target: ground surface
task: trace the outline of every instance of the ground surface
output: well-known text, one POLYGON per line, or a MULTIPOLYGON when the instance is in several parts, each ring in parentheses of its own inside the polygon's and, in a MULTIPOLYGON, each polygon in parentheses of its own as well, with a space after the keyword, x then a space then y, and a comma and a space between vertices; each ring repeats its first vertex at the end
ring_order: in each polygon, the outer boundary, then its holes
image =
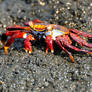
MULTIPOLYGON (((30 55, 27 53, 25 53, 24 49, 23 40, 21 39, 16 39, 14 44, 13 44, 9 50, 9 54, 5 56, 3 48, 0 49, 0 92, 92 92, 92 55, 85 54, 81 53, 75 53, 73 50, 72 52, 75 59, 75 63, 71 63, 71 61, 66 53, 55 47, 55 53, 53 54, 50 53, 48 54, 45 53, 45 48, 44 43, 33 43, 33 53, 34 54, 30 55)), ((0 0, 0 34, 1 34, 6 31, 5 28, 9 25, 13 25, 14 23, 22 25, 26 21, 38 18, 42 20, 47 21, 50 23, 54 23, 56 24, 63 25, 69 28, 75 28, 92 33, 92 1, 90 0, 0 0)))

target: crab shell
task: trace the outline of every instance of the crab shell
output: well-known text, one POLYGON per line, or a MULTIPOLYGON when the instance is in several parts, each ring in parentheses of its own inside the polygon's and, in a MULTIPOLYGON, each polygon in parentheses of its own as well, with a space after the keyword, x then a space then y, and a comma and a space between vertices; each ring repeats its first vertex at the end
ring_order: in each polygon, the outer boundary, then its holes
POLYGON ((52 39, 55 40, 55 38, 62 35, 69 34, 69 31, 66 27, 58 25, 53 24, 49 24, 46 22, 41 21, 39 22, 35 21, 37 22, 33 21, 29 21, 31 22, 26 22, 25 24, 30 26, 32 28, 30 29, 34 29, 32 30, 31 30, 33 34, 39 36, 40 39, 42 35, 44 39, 45 38, 47 37, 45 36, 50 36, 48 35, 52 36, 52 39))

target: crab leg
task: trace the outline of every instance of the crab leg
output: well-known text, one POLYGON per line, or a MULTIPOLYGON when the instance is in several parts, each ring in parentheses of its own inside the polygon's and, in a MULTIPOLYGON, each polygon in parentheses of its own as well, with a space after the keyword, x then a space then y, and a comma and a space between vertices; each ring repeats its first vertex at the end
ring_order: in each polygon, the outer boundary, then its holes
POLYGON ((83 46, 83 45, 87 47, 92 48, 92 44, 87 43, 86 41, 76 34, 72 33, 70 33, 70 36, 77 42, 82 46, 83 46))
POLYGON ((29 49, 29 53, 32 53, 32 49, 30 40, 35 40, 35 39, 30 33, 26 38, 24 42, 25 49, 26 53, 29 49))
POLYGON ((51 36, 50 35, 45 37, 47 38, 45 39, 46 43, 46 53, 48 53, 49 48, 53 54, 54 50, 53 49, 53 41, 51 36))
POLYGON ((69 29, 69 31, 71 31, 79 35, 84 35, 82 36, 92 38, 92 35, 82 31, 80 31, 76 29, 69 29))
POLYGON ((62 39, 61 36, 59 40, 57 37, 55 41, 61 48, 62 49, 69 55, 69 56, 72 61, 73 62, 74 62, 74 58, 71 53, 66 50, 62 45, 60 39, 62 39))
POLYGON ((70 44, 73 44, 71 43, 69 38, 68 35, 64 35, 66 36, 63 36, 59 38, 62 44, 76 51, 78 51, 86 53, 92 54, 92 52, 90 51, 80 49, 70 44))
POLYGON ((80 49, 70 44, 64 43, 64 45, 76 51, 84 52, 85 53, 92 54, 92 52, 90 51, 80 49))

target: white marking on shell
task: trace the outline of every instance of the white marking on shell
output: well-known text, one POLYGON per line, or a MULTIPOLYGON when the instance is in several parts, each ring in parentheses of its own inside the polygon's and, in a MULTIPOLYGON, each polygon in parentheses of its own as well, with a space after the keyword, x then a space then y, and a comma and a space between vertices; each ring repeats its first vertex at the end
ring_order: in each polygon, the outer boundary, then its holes
POLYGON ((52 31, 49 31, 45 33, 46 36, 51 35, 52 35, 53 40, 55 40, 56 37, 64 34, 65 33, 57 29, 53 29, 52 31), (52 34, 52 32, 53 32, 53 33, 52 34))
POLYGON ((56 37, 64 34, 65 33, 61 31, 56 29, 53 29, 53 35, 52 36, 54 41, 56 37))

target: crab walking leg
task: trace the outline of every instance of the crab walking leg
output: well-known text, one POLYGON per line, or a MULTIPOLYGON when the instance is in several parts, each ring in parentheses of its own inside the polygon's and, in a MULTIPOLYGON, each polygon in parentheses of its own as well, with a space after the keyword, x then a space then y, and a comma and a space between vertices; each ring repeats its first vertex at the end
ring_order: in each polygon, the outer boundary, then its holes
POLYGON ((35 39, 30 33, 26 38, 24 42, 25 49, 26 53, 29 49, 29 53, 32 53, 32 49, 30 40, 35 40, 35 39))
POLYGON ((70 33, 70 36, 77 42, 82 46, 86 46, 87 47, 92 48, 92 44, 87 43, 86 41, 76 34, 72 33, 70 33))
POLYGON ((73 64, 74 62, 74 58, 71 53, 66 50, 62 45, 60 41, 60 39, 56 38, 55 42, 62 48, 60 49, 63 49, 69 56, 72 61, 73 64))
POLYGON ((46 53, 48 53, 49 48, 53 54, 54 51, 53 48, 53 41, 51 36, 49 36, 51 35, 47 36, 45 40, 46 44, 46 53))
POLYGON ((69 29, 69 31, 71 31, 79 35, 84 35, 82 36, 92 38, 92 34, 89 34, 85 32, 77 30, 78 29, 69 29))
MULTIPOLYGON (((5 54, 8 54, 8 49, 14 41, 16 37, 17 38, 25 38, 26 34, 27 33, 23 32, 17 31, 19 32, 15 34, 15 33, 11 35, 11 37, 5 44, 4 48, 5 54)), ((10 36, 9 34, 8 36, 10 36)), ((6 33, 6 35, 7 35, 7 34, 6 33)))
POLYGON ((85 50, 81 49, 78 48, 70 44, 64 43, 64 45, 76 51, 84 52, 85 53, 92 54, 92 52, 90 51, 85 50))

